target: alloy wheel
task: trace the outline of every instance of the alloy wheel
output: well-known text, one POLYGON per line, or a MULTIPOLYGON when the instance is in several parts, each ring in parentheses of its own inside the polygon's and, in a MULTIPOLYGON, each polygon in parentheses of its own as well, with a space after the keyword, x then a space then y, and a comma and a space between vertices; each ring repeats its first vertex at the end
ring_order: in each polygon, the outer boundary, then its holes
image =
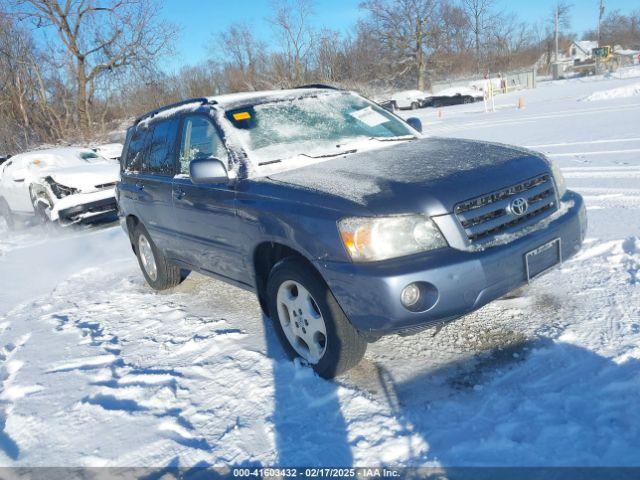
POLYGON ((151 245, 149 241, 145 235, 139 235, 138 246, 141 262, 145 271, 149 277, 152 281, 156 281, 158 276, 157 267, 154 254, 151 245))
POLYGON ((311 364, 316 364, 323 358, 327 345, 327 335, 325 322, 316 302, 308 290, 298 282, 290 280, 282 283, 277 291, 277 306, 279 320, 286 337, 293 349, 303 358, 311 364))

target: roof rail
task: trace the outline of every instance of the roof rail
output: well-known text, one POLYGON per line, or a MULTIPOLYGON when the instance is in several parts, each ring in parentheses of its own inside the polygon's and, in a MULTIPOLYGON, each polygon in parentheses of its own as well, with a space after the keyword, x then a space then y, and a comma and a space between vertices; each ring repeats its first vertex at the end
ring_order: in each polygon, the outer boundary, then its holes
POLYGON ((142 120, 148 117, 151 118, 157 114, 163 111, 192 103, 200 103, 201 105, 205 105, 209 103, 215 103, 214 101, 210 102, 210 100, 204 97, 198 98, 193 98, 180 101, 172 104, 166 105, 157 109, 148 112, 140 116, 135 120, 135 124, 137 124, 142 120))
POLYGON ((295 89, 324 89, 337 90, 341 90, 340 88, 333 86, 325 84, 317 83, 313 83, 315 84, 309 84, 292 87, 295 89))

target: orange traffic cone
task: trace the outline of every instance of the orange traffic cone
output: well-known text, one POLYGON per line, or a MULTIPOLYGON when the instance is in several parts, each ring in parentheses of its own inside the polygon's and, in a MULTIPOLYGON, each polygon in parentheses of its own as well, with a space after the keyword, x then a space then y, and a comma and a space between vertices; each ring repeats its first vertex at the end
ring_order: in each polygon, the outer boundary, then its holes
POLYGON ((525 101, 523 97, 520 97, 518 100, 517 108, 520 109, 524 109, 525 107, 525 101))
POLYGON ((437 113, 439 119, 442 119, 443 117, 443 113, 442 109, 439 109, 437 113))

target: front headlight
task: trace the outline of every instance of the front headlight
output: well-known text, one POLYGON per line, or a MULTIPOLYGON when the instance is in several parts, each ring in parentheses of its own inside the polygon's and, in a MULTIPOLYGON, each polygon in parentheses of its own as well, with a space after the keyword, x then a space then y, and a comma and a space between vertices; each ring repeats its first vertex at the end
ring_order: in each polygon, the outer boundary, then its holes
POLYGON ((377 261, 400 257, 445 247, 447 243, 436 225, 427 217, 420 215, 408 215, 406 216, 359 218, 347 218, 338 222, 338 226, 343 243, 353 260, 358 262, 377 261))
POLYGON ((559 199, 563 197, 567 190, 565 179, 557 163, 549 159, 547 159, 550 165, 551 171, 554 178, 557 190, 558 195, 559 199))
POLYGON ((44 179, 49 186, 51 190, 58 199, 61 199, 65 197, 73 194, 78 193, 78 189, 66 186, 56 182, 50 175, 44 179))

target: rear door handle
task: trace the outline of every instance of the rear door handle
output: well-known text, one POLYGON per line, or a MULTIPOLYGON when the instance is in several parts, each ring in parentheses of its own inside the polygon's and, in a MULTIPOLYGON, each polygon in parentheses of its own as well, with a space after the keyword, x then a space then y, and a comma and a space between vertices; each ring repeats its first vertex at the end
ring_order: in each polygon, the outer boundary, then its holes
POLYGON ((175 191, 174 189, 174 198, 178 200, 179 200, 183 199, 186 195, 186 193, 184 190, 180 189, 176 189, 175 191))

